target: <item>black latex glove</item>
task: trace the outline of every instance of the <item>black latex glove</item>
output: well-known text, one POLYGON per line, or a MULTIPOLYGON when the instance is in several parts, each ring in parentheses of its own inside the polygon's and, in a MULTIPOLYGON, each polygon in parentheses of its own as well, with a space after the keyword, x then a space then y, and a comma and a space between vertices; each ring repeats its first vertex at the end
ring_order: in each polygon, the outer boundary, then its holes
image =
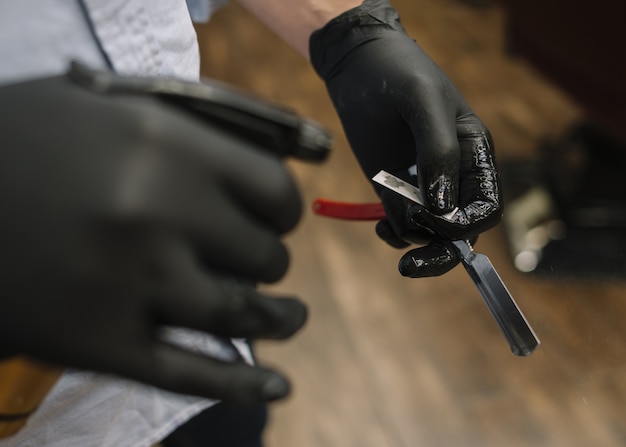
POLYGON ((391 172, 406 172, 410 166, 418 164, 417 183, 423 194, 426 207, 417 205, 407 208, 407 200, 389 201, 382 195, 387 213, 396 216, 397 222, 380 224, 378 230, 386 240, 397 239, 411 241, 406 232, 418 231, 418 239, 423 240, 423 228, 438 236, 431 245, 409 255, 416 261, 411 263, 400 261, 402 275, 416 277, 442 274, 456 265, 459 260, 448 239, 469 239, 497 224, 501 216, 501 201, 492 143, 487 129, 466 103, 451 81, 432 60, 406 33, 400 23, 397 13, 386 0, 366 0, 362 5, 339 16, 311 35, 310 52, 312 64, 324 80, 341 120, 349 142, 366 175, 370 178, 382 169, 391 172), (459 210, 450 223, 439 217, 458 206, 459 210), (401 207, 397 210, 390 209, 395 204, 401 207))
POLYGON ((288 268, 288 252, 279 238, 299 221, 302 203, 293 179, 278 158, 149 97, 101 96, 84 90, 63 77, 59 77, 0 87, 0 202, 3 210, 0 222, 0 355, 23 353, 56 364, 118 374, 170 390, 236 402, 255 402, 281 398, 289 392, 288 381, 279 373, 240 362, 224 363, 165 343, 158 335, 162 326, 180 326, 227 337, 286 338, 297 332, 306 319, 306 307, 294 298, 270 298, 244 284, 279 280, 288 268))

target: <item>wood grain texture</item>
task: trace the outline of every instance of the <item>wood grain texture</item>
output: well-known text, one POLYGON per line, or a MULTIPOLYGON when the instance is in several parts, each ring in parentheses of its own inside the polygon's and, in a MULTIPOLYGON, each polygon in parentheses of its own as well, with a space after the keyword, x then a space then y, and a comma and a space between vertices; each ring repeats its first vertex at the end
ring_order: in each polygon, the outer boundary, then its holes
MULTIPOLYGON (((294 381, 294 393, 288 401, 274 405, 266 438, 269 447, 498 446, 615 447, 626 445, 626 304, 625 281, 595 282, 580 280, 548 280, 520 274, 513 269, 499 227, 482 236, 477 248, 489 256, 543 343, 530 358, 514 358, 465 271, 460 267, 440 278, 413 280, 402 278, 395 268, 401 252, 387 247, 375 237, 372 223, 336 221, 315 216, 307 209, 301 224, 287 239, 293 258, 291 270, 282 282, 265 288, 271 293, 299 295, 310 307, 310 320, 304 330, 289 342, 258 344, 260 361, 286 371, 294 381)), ((509 157, 532 157, 539 140, 559 133, 580 115, 575 105, 523 63, 504 56, 504 19, 498 7, 474 8, 454 0, 395 0, 407 30, 446 71, 493 133, 499 160, 509 157)), ((366 202, 377 200, 350 152, 323 85, 306 61, 233 3, 216 15, 210 24, 197 27, 202 40, 203 74, 245 87, 268 98, 279 101, 324 124, 336 135, 336 146, 330 160, 320 167, 290 161, 307 206, 317 197, 366 202)))

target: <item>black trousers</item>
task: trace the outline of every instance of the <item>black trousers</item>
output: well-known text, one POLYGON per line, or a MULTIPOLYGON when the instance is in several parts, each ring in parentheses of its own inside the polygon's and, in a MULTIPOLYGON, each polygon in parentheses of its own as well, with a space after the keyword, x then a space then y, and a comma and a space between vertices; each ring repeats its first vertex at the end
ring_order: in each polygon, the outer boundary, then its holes
POLYGON ((253 407, 236 407, 219 403, 207 409, 177 429, 161 443, 164 447, 262 447, 262 433, 267 421, 267 409, 266 405, 253 407))

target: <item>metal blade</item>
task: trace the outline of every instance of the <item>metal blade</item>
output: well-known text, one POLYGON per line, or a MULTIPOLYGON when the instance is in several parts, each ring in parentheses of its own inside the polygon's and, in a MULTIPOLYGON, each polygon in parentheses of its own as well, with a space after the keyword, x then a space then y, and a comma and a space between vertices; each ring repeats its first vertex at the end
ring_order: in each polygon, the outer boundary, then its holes
MULTIPOLYGON (((506 338, 514 355, 525 356, 531 354, 540 342, 534 333, 490 261, 485 255, 474 253, 469 243, 463 240, 452 241, 459 254, 463 264, 476 286, 487 306, 506 338)), ((420 189, 385 171, 380 171, 372 180, 419 204, 423 204, 420 189)), ((449 219, 454 215, 457 209, 442 217, 449 219)))
POLYGON ((464 241, 454 241, 453 243, 461 256, 462 262, 466 270, 475 284, 483 299, 507 340, 514 355, 525 356, 531 354, 540 342, 490 261, 487 256, 472 252, 468 243, 464 241))

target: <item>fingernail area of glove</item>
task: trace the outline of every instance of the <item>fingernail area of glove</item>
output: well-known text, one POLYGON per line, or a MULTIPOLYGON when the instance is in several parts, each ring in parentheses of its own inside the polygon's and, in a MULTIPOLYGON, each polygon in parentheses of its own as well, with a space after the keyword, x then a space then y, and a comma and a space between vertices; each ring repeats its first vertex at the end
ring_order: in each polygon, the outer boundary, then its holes
POLYGON ((261 393, 263 398, 267 400, 274 400, 281 399, 287 396, 290 392, 290 385, 288 381, 284 378, 276 374, 273 374, 266 378, 262 386, 261 393))
POLYGON ((275 299, 275 304, 280 306, 274 308, 273 322, 274 320, 273 329, 267 333, 268 338, 284 339, 293 335, 304 326, 307 320, 308 312, 306 305, 297 299, 281 298, 283 299, 275 299))
POLYGON ((409 252, 403 256, 399 262, 398 267, 401 274, 406 277, 417 278, 439 276, 451 270, 459 261, 458 257, 447 244, 436 241, 434 241, 426 246, 409 252))
POLYGON ((414 278, 419 270, 424 267, 426 263, 421 259, 411 256, 404 256, 399 262, 398 267, 399 271, 402 276, 414 278))

